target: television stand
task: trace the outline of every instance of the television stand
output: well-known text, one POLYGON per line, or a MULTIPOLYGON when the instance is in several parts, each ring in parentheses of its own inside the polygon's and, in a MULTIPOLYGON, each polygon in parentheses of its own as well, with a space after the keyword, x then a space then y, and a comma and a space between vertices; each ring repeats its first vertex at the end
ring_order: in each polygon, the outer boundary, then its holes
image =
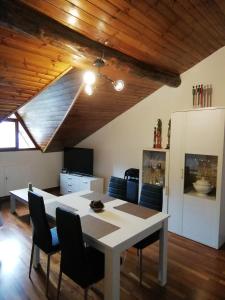
POLYGON ((60 192, 62 195, 79 191, 86 190, 97 191, 95 192, 103 193, 103 178, 99 178, 92 176, 87 176, 81 174, 69 173, 60 173, 60 192))

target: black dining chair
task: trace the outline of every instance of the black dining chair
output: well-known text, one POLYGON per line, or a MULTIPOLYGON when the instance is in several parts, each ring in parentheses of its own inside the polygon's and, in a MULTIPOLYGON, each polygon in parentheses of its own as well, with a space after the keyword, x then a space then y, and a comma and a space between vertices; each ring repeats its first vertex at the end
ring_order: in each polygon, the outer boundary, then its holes
MULTIPOLYGON (((142 206, 158 211, 162 211, 163 195, 163 187, 161 186, 150 184, 143 184, 140 197, 139 205, 142 206)), ((139 260, 139 276, 140 284, 142 284, 142 250, 146 247, 152 244, 158 240, 159 240, 160 232, 159 230, 142 240, 133 246, 138 250, 139 260)))
POLYGON ((126 195, 127 183, 125 179, 119 178, 120 177, 111 176, 108 187, 108 194, 109 196, 123 200, 126 200, 126 195))
POLYGON ((28 200, 30 215, 32 223, 33 231, 33 238, 31 254, 30 260, 29 275, 30 280, 31 278, 31 273, 33 258, 34 250, 34 246, 36 246, 40 249, 47 254, 47 264, 46 285, 46 295, 48 295, 49 279, 50 263, 50 259, 51 255, 56 253, 59 249, 59 243, 57 234, 56 227, 50 229, 45 211, 44 200, 43 202, 43 197, 33 192, 28 191, 28 200))
POLYGON ((93 284, 104 278, 104 254, 95 249, 91 247, 86 246, 83 240, 83 237, 81 225, 80 216, 71 212, 58 207, 56 210, 56 222, 58 235, 61 247, 61 255, 60 270, 58 282, 57 293, 57 299, 59 299, 60 289, 61 284, 62 274, 63 273, 84 289, 85 294, 84 298, 87 299, 88 295, 88 288, 93 284))

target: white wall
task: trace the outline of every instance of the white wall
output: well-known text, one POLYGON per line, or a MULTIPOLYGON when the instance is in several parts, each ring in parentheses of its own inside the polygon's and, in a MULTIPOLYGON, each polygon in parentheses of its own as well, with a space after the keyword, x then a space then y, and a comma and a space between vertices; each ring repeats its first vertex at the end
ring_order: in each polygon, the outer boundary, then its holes
POLYGON ((212 84, 213 88, 213 106, 225 106, 225 48, 222 48, 189 70, 181 75, 182 83, 178 88, 172 88, 165 86, 161 88, 127 111, 112 121, 92 135, 81 142, 76 146, 94 148, 95 154, 94 169, 95 175, 103 177, 107 179, 112 175, 119 176, 123 176, 125 169, 132 167, 140 168, 140 162, 142 149, 146 147, 152 147, 153 143, 153 129, 156 124, 158 118, 162 119, 163 125, 163 147, 167 143, 166 138, 168 121, 170 117, 171 112, 183 109, 187 109, 192 107, 192 86, 198 84, 212 84))
POLYGON ((33 185, 42 189, 47 188, 59 186, 59 173, 62 168, 63 160, 63 152, 43 153, 37 150, 31 150, 33 151, 28 151, 0 152, 0 196, 7 195, 9 190, 26 187, 28 182, 32 182, 33 185))

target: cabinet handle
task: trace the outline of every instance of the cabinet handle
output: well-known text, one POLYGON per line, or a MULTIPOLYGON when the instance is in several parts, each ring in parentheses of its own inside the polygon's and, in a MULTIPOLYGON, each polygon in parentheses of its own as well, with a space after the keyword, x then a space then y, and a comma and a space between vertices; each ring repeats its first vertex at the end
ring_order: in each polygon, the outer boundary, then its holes
POLYGON ((181 179, 184 179, 184 169, 182 167, 181 172, 181 179))
POLYGON ((72 186, 72 184, 68 184, 68 186, 72 186))
POLYGON ((72 193, 72 190, 68 190, 68 193, 72 193))
POLYGON ((167 185, 165 188, 165 195, 168 196, 169 194, 169 187, 167 185))
POLYGON ((82 183, 87 184, 89 182, 84 182, 82 183))

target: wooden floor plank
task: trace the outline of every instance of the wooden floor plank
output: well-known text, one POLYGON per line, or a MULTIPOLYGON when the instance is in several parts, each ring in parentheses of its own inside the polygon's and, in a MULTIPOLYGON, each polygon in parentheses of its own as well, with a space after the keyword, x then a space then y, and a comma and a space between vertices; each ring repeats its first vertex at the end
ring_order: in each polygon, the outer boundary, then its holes
MULTIPOLYGON (((158 264, 158 243, 146 248, 143 252, 143 286, 139 286, 138 277, 138 259, 135 249, 130 249, 124 253, 125 260, 121 270, 121 300, 143 300, 147 299, 156 300, 220 300, 225 299, 225 248, 218 251, 170 233, 169 235, 168 268, 168 283, 166 287, 160 287, 157 280, 158 264)), ((29 222, 29 217, 27 208, 21 204, 18 204, 17 215, 10 214, 9 209, 9 203, 5 202, 2 206, 2 213, 4 220, 4 226, 0 228, 0 300, 46 299, 45 294, 46 258, 45 254, 41 253, 41 266, 39 270, 32 270, 32 282, 28 278, 29 261, 31 246, 31 228, 29 222)), ((65 276, 63 276, 60 300, 83 299, 83 290, 65 276)), ((56 299, 56 290, 59 268, 59 262, 60 256, 57 254, 52 257, 50 279, 49 299, 56 299)), ((89 292, 89 300, 102 299, 101 294, 96 295, 91 289, 89 292)), ((99 291, 103 293, 103 280, 96 285, 99 291)))

